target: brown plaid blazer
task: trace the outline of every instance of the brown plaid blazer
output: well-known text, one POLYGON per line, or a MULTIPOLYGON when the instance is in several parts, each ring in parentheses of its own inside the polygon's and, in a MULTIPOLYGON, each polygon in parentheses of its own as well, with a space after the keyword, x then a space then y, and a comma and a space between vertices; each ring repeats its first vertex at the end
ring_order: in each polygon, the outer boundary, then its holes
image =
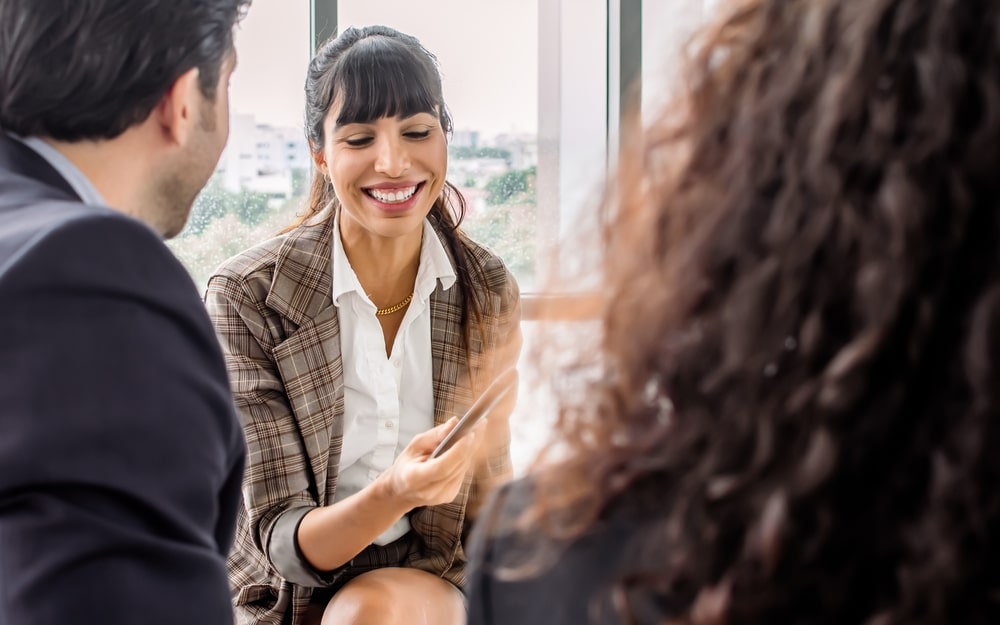
MULTIPOLYGON (((297 506, 322 506, 332 501, 337 484, 337 468, 342 442, 344 395, 337 309, 332 302, 331 240, 335 222, 330 208, 305 225, 257 246, 224 263, 210 280, 205 300, 220 337, 248 446, 248 457, 235 544, 227 562, 238 624, 299 624, 314 588, 286 580, 277 573, 264 548, 281 513, 297 506)), ((436 424, 463 413, 497 372, 515 364, 521 346, 519 293, 515 281, 500 259, 482 247, 472 244, 470 261, 482 267, 485 283, 476 285, 480 301, 486 302, 482 335, 474 331, 468 356, 462 347, 461 306, 456 287, 444 292, 439 285, 430 298, 432 358, 436 424)), ((420 552, 411 556, 408 565, 438 574, 462 588, 465 582, 463 538, 473 515, 491 488, 510 476, 509 421, 492 415, 488 427, 488 453, 451 504, 414 509, 409 517, 414 532, 423 539, 420 552)))

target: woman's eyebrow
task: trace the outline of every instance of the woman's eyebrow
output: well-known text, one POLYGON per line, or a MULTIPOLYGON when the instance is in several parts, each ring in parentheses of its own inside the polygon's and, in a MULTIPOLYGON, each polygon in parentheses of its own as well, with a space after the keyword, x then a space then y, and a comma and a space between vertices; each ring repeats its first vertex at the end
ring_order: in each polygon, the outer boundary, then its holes
POLYGON ((374 121, 350 121, 342 123, 336 123, 334 127, 334 132, 344 128, 348 126, 356 125, 363 126, 370 126, 374 124, 374 121))
MULTIPOLYGON (((336 123, 333 130, 337 131, 347 126, 355 125, 370 126, 374 125, 375 120, 371 120, 369 121, 352 121, 341 123, 336 123)), ((400 120, 405 121, 413 118, 419 115, 429 115, 434 117, 435 113, 431 111, 419 111, 414 113, 394 116, 399 118, 400 120)))

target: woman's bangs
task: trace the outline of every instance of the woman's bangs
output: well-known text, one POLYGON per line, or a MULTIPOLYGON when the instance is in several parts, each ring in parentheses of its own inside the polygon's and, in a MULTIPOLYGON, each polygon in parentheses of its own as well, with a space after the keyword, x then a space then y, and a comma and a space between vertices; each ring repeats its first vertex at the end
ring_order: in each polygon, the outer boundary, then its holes
POLYGON ((357 46, 346 53, 336 72, 337 98, 341 103, 336 124, 368 123, 383 117, 407 117, 421 113, 437 114, 440 98, 433 93, 436 80, 433 70, 418 62, 410 53, 387 46, 378 46, 373 50, 355 54, 361 46, 357 46))

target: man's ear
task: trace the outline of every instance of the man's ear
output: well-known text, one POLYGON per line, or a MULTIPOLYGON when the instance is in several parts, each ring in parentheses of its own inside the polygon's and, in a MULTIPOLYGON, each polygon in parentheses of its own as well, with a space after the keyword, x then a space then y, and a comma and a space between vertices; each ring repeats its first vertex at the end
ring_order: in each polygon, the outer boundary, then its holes
POLYGON ((199 72, 198 68, 192 68, 176 79, 154 110, 154 114, 165 138, 170 142, 180 145, 186 144, 199 121, 199 106, 203 97, 199 85, 199 72))

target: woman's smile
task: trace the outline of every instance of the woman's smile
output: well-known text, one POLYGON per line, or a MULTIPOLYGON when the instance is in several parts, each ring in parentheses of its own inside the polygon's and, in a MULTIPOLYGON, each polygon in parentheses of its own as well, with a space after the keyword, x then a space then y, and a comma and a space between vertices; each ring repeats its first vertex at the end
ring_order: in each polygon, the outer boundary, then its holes
POLYGON ((381 211, 393 213, 404 212, 413 208, 419 200, 420 193, 425 187, 425 182, 417 183, 389 184, 362 188, 363 192, 369 197, 374 205, 381 211))
POLYGON ((340 202, 341 213, 340 228, 345 240, 354 240, 358 236, 365 238, 406 240, 408 245, 420 239, 424 220, 442 193, 447 169, 447 141, 436 112, 423 112, 405 116, 380 117, 369 121, 338 124, 339 110, 331 109, 326 118, 326 144, 322 150, 314 154, 319 168, 326 173, 340 202))

